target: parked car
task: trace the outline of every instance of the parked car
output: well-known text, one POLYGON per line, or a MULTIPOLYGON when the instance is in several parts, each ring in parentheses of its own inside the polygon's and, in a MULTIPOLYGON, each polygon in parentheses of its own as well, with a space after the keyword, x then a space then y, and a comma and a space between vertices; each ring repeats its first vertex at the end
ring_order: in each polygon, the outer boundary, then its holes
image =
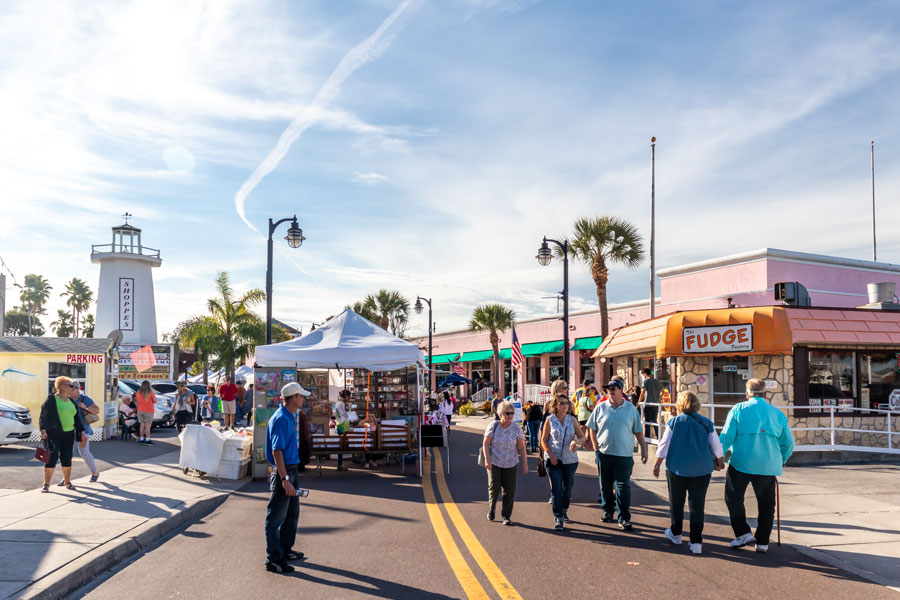
POLYGON ((0 445, 12 444, 24 441, 30 438, 33 430, 32 419, 29 411, 26 407, 0 397, 0 445))
MULTIPOLYGON (((166 395, 159 392, 155 392, 157 399, 155 406, 154 413, 153 426, 159 426, 174 427, 175 423, 175 417, 172 411, 174 403, 174 395, 166 395)), ((117 400, 121 401, 122 395, 132 397, 134 393, 140 389, 140 384, 133 381, 126 381, 120 380, 117 396, 117 400)))

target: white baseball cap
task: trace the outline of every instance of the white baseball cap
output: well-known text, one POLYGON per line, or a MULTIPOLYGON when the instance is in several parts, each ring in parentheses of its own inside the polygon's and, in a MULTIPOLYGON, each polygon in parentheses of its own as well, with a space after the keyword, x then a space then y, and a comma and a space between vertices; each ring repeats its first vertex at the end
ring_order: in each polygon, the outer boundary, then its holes
POLYGON ((299 394, 303 396, 310 396, 311 392, 303 388, 298 382, 292 382, 285 385, 281 390, 281 394, 283 398, 287 398, 294 395, 299 394))

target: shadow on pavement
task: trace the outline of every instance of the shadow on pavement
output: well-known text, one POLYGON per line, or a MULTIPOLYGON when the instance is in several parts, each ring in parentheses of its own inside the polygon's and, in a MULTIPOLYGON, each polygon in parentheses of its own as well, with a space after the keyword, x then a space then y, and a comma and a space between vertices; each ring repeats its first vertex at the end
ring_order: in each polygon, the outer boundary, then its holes
MULTIPOLYGON (((379 578, 363 575, 357 572, 304 562, 294 564, 297 570, 287 576, 331 587, 343 591, 353 591, 373 597, 382 598, 394 598, 433 600, 449 600, 455 597, 424 591, 420 589, 379 578), (311 575, 308 571, 316 571, 328 576, 345 578, 341 581, 334 581, 327 577, 318 577, 311 575)), ((337 597, 342 592, 335 592, 337 597)))

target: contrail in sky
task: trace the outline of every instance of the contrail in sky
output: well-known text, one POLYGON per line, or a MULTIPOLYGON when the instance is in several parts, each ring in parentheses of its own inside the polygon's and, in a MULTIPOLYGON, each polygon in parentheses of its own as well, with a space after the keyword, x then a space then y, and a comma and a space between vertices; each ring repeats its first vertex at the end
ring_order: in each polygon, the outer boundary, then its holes
POLYGON ((339 93, 341 84, 357 69, 380 55, 390 46, 402 26, 404 13, 413 5, 423 0, 404 0, 374 33, 349 51, 317 93, 313 101, 294 120, 282 134, 275 146, 239 189, 235 196, 235 207, 242 220, 253 230, 257 230, 245 216, 245 202, 248 195, 252 192, 262 179, 276 168, 295 142, 318 118, 320 109, 326 107, 339 93))

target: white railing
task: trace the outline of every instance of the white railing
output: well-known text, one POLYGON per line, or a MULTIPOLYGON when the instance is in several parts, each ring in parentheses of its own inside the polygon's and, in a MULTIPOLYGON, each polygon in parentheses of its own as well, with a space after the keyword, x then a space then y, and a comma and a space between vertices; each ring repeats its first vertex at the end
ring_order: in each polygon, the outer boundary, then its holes
POLYGON ((550 400, 550 387, 536 384, 525 384, 525 403, 530 402, 543 405, 545 403, 550 400))
POLYGON ((479 406, 485 402, 489 401, 491 397, 492 388, 487 387, 472 395, 469 399, 473 405, 479 406))
MULTIPOLYGON (((840 451, 900 454, 900 448, 894 448, 893 438, 898 434, 893 425, 893 418, 900 418, 900 411, 833 406, 774 406, 789 416, 795 411, 805 412, 805 416, 793 417, 801 421, 802 426, 796 422, 790 426, 795 438, 795 451, 840 451), (797 434, 801 432, 827 432, 827 443, 821 444, 800 443, 797 434), (855 428, 835 421, 845 418, 849 419, 855 417, 865 419, 864 424, 872 426, 868 429, 855 428), (843 438, 845 433, 869 435, 868 444, 860 437, 859 443, 838 443, 838 438, 843 438), (875 428, 883 418, 884 423, 882 428, 875 428), (853 413, 864 413, 857 416, 853 413)), ((658 443, 658 439, 651 437, 655 432, 658 436, 662 415, 673 405, 647 403, 647 406, 656 406, 659 410, 657 423, 645 421, 645 425, 651 425, 651 436, 646 437, 649 443, 658 443)), ((731 409, 734 404, 701 404, 703 411, 708 418, 714 415, 714 408, 731 409)), ((645 407, 641 404, 639 408, 643 420, 645 407)), ((717 425, 716 429, 720 431, 722 426, 717 425)))

